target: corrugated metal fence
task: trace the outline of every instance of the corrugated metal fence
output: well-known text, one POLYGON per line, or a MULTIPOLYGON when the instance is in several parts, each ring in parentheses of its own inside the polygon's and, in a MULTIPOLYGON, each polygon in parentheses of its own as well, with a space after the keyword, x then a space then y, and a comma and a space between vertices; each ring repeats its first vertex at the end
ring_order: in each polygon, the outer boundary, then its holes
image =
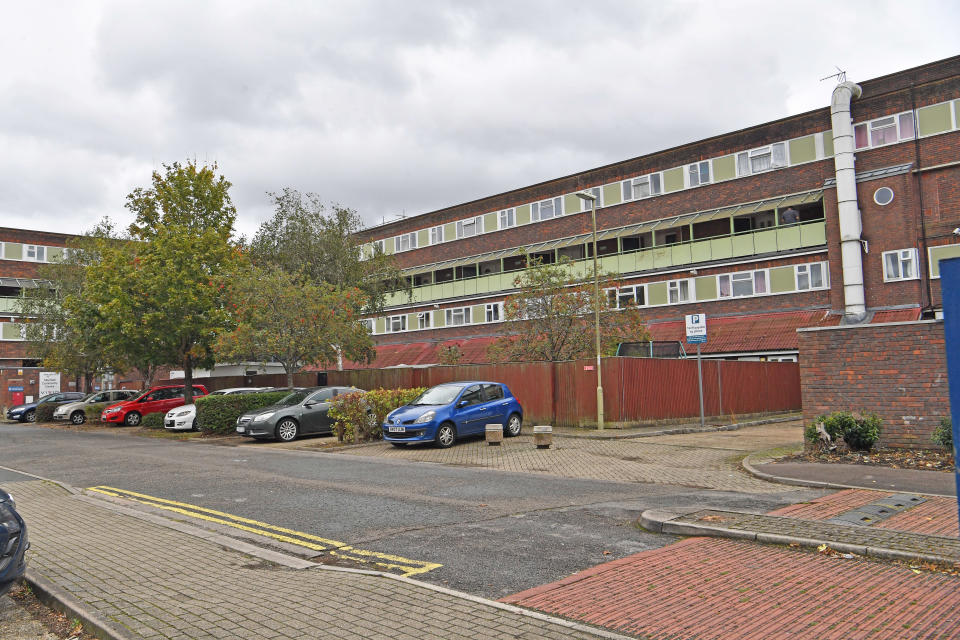
MULTIPOLYGON (((468 380, 487 380, 505 382, 524 406, 526 421, 558 425, 588 425, 596 423, 596 380, 595 361, 588 360, 555 363, 539 362, 500 364, 443 366, 328 372, 328 385, 353 385, 362 389, 431 386, 445 382, 468 380)), ((606 422, 626 424, 649 420, 699 417, 697 362, 693 360, 611 357, 602 360, 605 415, 606 422)), ((801 409, 798 363, 703 360, 705 414, 710 416, 759 413, 801 409)))

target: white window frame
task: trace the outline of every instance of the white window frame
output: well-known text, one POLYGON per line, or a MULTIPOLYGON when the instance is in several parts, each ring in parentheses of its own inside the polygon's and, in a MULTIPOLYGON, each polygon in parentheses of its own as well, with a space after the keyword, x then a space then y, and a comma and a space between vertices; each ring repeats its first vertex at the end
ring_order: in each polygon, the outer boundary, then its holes
POLYGON ((400 315, 387 316, 385 324, 385 333, 393 333, 402 332, 407 330, 407 314, 398 314, 400 315), (394 328, 393 324, 395 321, 399 324, 399 328, 394 328))
POLYGON ((615 305, 610 307, 612 309, 625 309, 630 307, 622 304, 623 298, 630 297, 633 301, 635 307, 642 307, 646 306, 646 297, 645 284, 638 284, 615 288, 611 288, 606 290, 613 293, 615 305), (637 299, 638 291, 643 298, 643 303, 639 303, 637 299))
POLYGON ((535 222, 557 218, 563 216, 563 198, 559 197, 550 198, 536 202, 531 205, 531 219, 535 222), (546 203, 550 203, 551 213, 550 217, 543 217, 543 207, 546 203))
POLYGON ((582 190, 591 194, 595 197, 595 200, 591 200, 577 197, 581 204, 580 212, 590 211, 594 206, 601 207, 603 206, 602 201, 602 191, 600 187, 594 187, 590 188, 586 188, 582 190))
POLYGON ((25 261, 40 262, 47 262, 46 256, 47 256, 46 246, 42 245, 25 244, 23 254, 25 261), (33 256, 30 256, 31 252, 33 252, 33 256))
POLYGON ((374 250, 374 254, 377 247, 381 248, 380 249, 380 253, 386 253, 385 249, 385 245, 386 239, 377 240, 372 242, 374 250))
POLYGON ((471 316, 471 307, 463 307, 449 308, 445 310, 445 327, 472 325, 471 316), (460 320, 461 321, 456 322, 458 315, 460 320))
POLYGON ((694 187, 711 183, 711 160, 703 160, 688 165, 686 173, 688 187, 694 187), (706 175, 704 179, 704 171, 706 175))
POLYGON ((367 319, 361 319, 360 321, 361 325, 367 329, 368 333, 372 335, 375 334, 375 326, 376 324, 374 320, 369 318, 367 319))
POLYGON ((737 173, 738 177, 749 176, 789 166, 788 150, 786 142, 778 142, 762 147, 737 153, 736 157, 737 173), (763 157, 769 157, 769 165, 761 168, 754 168, 754 160, 763 157))
POLYGON ((667 282, 668 298, 668 304, 683 304, 691 302, 693 288, 689 279, 672 280, 667 282), (685 290, 685 296, 680 296, 685 290))
POLYGON ((463 220, 457 221, 456 226, 457 239, 473 237, 483 233, 483 221, 481 215, 463 220), (466 228, 469 226, 473 228, 473 232, 468 234, 466 232, 466 228))
POLYGON ((661 172, 657 172, 643 176, 629 179, 622 181, 622 196, 624 201, 643 199, 663 194, 663 184, 661 172), (638 195, 638 191, 644 186, 648 193, 645 195, 638 195))
POLYGON ((415 249, 417 248, 417 232, 410 232, 394 237, 395 245, 395 252, 398 253, 415 249))
POLYGON ((432 245, 440 244, 440 243, 444 242, 444 230, 443 225, 438 225, 430 228, 430 241, 432 245))
POLYGON ((815 262, 813 263, 799 264, 795 266, 795 287, 797 291, 803 291, 820 290, 829 288, 829 270, 826 262, 815 262), (814 286, 813 281, 813 276, 814 268, 818 268, 820 272, 820 286, 814 286), (806 278, 807 286, 801 286, 801 278, 806 278))
POLYGON ((918 250, 915 248, 907 248, 883 252, 881 256, 884 282, 893 282, 915 280, 919 279, 919 271, 918 250), (887 256, 896 254, 898 274, 896 277, 889 275, 888 270, 888 263, 887 256), (909 263, 912 269, 913 275, 909 277, 902 276, 904 271, 903 267, 905 263, 909 263))
POLYGON ((432 311, 426 311, 417 313, 418 329, 427 329, 432 328, 432 311))
POLYGON ((496 322, 500 322, 502 319, 501 303, 489 303, 485 305, 485 320, 487 323, 496 322))
POLYGON ((878 148, 905 141, 913 140, 916 135, 916 114, 912 111, 905 111, 854 124, 854 142, 855 150, 878 148), (897 138, 891 142, 874 144, 873 137, 874 131, 893 126, 897 138), (862 146, 856 146, 856 130, 861 129, 866 132, 866 144, 862 146), (908 115, 911 118, 908 129, 903 121, 908 115), (892 119, 892 123, 885 122, 892 119))
POLYGON ((511 228, 516 226, 516 217, 514 208, 510 208, 499 211, 498 216, 498 229, 502 230, 504 229, 511 228))

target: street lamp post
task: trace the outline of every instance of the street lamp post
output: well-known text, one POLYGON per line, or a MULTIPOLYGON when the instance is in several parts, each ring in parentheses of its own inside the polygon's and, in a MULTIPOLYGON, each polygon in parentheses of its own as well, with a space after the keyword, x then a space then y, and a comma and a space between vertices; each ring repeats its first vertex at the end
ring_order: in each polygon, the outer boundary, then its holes
POLYGON ((602 383, 601 354, 600 312, 599 277, 598 265, 596 212, 597 206, 597 196, 589 191, 580 191, 575 195, 583 201, 585 206, 589 206, 592 213, 593 251, 594 299, 595 339, 597 382, 597 430, 604 430, 604 407, 602 383))

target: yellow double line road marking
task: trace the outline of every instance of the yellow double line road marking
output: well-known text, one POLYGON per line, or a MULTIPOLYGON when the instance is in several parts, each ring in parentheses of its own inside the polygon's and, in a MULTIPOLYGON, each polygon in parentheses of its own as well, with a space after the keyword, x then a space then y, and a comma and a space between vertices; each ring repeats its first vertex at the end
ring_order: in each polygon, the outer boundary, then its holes
POLYGON ((388 554, 355 548, 345 543, 206 508, 106 486, 96 486, 87 490, 118 498, 124 498, 157 508, 218 524, 229 526, 244 531, 269 537, 278 541, 296 545, 320 552, 324 552, 356 562, 368 564, 388 570, 396 570, 406 577, 425 573, 442 566, 441 564, 425 562, 388 554))

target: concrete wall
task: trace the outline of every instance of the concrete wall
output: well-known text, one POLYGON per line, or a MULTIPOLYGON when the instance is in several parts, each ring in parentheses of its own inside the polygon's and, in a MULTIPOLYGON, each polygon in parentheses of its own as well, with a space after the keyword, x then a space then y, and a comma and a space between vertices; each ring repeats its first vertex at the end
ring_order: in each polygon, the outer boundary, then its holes
POLYGON ((881 445, 896 447, 932 448, 931 435, 940 418, 950 413, 943 325, 941 321, 913 322, 799 330, 800 375, 804 419, 808 424, 818 415, 840 410, 876 412, 882 419, 881 445))

